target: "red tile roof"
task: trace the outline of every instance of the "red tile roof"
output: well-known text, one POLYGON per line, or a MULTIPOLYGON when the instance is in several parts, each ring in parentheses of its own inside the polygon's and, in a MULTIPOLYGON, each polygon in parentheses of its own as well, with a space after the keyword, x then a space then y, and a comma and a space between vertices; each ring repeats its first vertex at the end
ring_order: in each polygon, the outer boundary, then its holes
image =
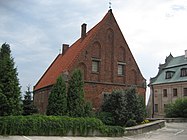
POLYGON ((87 33, 85 38, 84 39, 80 38, 66 51, 64 55, 60 54, 59 54, 46 71, 34 87, 34 90, 37 90, 54 84, 59 75, 64 72, 69 70, 72 66, 74 63, 74 62, 82 51, 88 45, 91 40, 99 30, 106 21, 108 18, 112 16, 114 19, 113 13, 112 15, 112 10, 109 10, 108 12, 101 21, 88 32, 87 33))

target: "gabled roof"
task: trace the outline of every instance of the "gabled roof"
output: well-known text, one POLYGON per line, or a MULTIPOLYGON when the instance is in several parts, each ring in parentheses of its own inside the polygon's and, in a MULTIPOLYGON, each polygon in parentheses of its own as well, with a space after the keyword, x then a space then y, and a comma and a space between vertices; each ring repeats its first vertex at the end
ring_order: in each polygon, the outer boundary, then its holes
POLYGON ((95 26, 89 31, 86 33, 86 37, 84 39, 80 38, 72 45, 70 47, 65 53, 64 55, 60 54, 59 54, 46 71, 34 87, 34 90, 37 90, 54 84, 59 75, 66 71, 68 71, 74 63, 74 62, 77 58, 81 52, 87 46, 91 40, 99 30, 101 27, 102 29, 102 25, 108 21, 111 17, 115 19, 113 15, 112 10, 109 10, 102 20, 95 26))
POLYGON ((187 83, 187 77, 185 76, 186 77, 181 77, 181 69, 186 68, 187 68, 187 58, 186 60, 185 55, 181 55, 183 56, 173 57, 172 57, 170 61, 165 63, 166 64, 161 64, 163 65, 159 71, 158 75, 150 80, 150 85, 164 84, 171 83, 180 82, 184 82, 186 81, 187 83), (173 74, 173 76, 171 78, 167 79, 166 78, 166 72, 172 72, 173 74))

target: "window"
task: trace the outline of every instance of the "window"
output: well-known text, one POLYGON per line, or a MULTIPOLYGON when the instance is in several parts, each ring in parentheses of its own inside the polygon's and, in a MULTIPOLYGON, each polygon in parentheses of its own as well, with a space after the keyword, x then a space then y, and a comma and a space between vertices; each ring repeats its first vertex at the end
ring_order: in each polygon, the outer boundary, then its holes
POLYGON ((124 65, 120 64, 118 64, 118 75, 124 75, 124 65))
POLYGON ((163 97, 167 97, 167 89, 164 89, 163 92, 163 97))
POLYGON ((126 63, 122 62, 118 62, 118 75, 124 75, 124 72, 125 68, 124 67, 126 63))
POLYGON ((177 95, 177 88, 174 88, 173 91, 173 96, 176 97, 177 95))
POLYGON ((158 104, 155 104, 154 108, 154 112, 158 112, 158 104))
POLYGON ((184 88, 183 91, 183 95, 186 96, 187 96, 187 88, 184 88))
POLYGON ((181 71, 181 77, 183 77, 187 76, 187 68, 182 68, 181 71))
POLYGON ((175 72, 173 71, 167 71, 166 74, 165 79, 171 79, 173 76, 175 72))
POLYGON ((92 72, 99 72, 99 61, 97 60, 92 60, 92 72))

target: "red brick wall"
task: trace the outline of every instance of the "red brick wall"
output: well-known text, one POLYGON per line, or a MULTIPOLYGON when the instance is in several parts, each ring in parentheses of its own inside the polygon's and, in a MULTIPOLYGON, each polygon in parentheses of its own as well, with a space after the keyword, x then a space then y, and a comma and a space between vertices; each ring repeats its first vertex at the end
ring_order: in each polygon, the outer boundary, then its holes
MULTIPOLYGON (((114 90, 124 90, 130 88, 124 85, 114 85, 106 83, 85 83, 84 92, 85 90, 85 98, 86 100, 91 102, 94 108, 97 110, 99 109, 101 105, 103 100, 104 94, 109 94, 114 90)), ((145 92, 145 88, 137 88, 137 92, 141 95, 144 96, 145 92)))
POLYGON ((34 104, 37 108, 39 112, 39 113, 44 114, 45 114, 47 107, 48 103, 48 99, 51 89, 51 87, 47 87, 47 88, 42 89, 34 92, 34 104))

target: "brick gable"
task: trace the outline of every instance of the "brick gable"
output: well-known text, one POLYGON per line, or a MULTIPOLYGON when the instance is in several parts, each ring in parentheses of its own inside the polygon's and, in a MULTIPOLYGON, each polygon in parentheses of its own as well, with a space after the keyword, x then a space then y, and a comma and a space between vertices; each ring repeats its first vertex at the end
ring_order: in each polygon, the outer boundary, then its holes
MULTIPOLYGON (((87 33, 82 33, 82 37, 75 42, 64 54, 59 54, 51 65, 38 82, 34 88, 35 94, 35 103, 39 108, 43 108, 41 112, 45 112, 45 109, 47 105, 47 97, 42 103, 38 100, 43 96, 48 96, 50 91, 50 86, 53 85, 59 75, 64 73, 69 74, 75 69, 77 68, 81 69, 84 74, 85 86, 85 96, 87 100, 91 101, 94 107, 98 109, 101 104, 103 96, 103 93, 108 93, 118 89, 125 89, 132 86, 136 86, 138 91, 145 97, 145 80, 142 75, 133 56, 119 27, 117 23, 111 10, 109 10, 102 20, 94 27, 87 33), (93 61, 98 62, 98 72, 92 72, 92 65, 93 61), (118 75, 118 65, 121 65, 123 68, 123 75, 118 75)), ((83 28, 83 32, 86 30, 83 28)))

